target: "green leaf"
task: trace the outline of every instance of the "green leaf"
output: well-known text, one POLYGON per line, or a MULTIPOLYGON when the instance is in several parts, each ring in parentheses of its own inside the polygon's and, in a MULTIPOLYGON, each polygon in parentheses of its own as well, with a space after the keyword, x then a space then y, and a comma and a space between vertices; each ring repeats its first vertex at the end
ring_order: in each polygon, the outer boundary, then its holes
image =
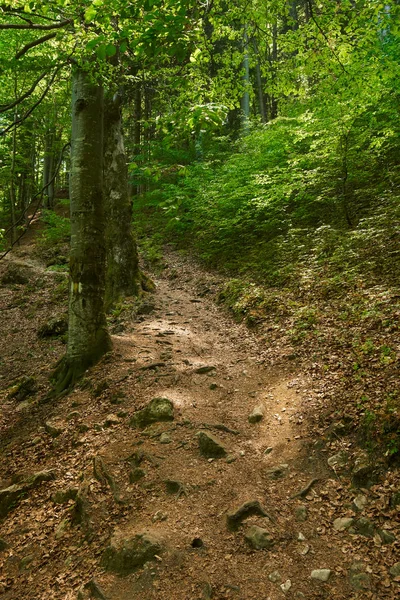
POLYGON ((106 50, 106 45, 102 44, 96 49, 96 53, 98 57, 100 60, 104 60, 105 59, 107 55, 106 50))
POLYGON ((117 50, 115 45, 111 44, 107 44, 106 49, 106 55, 110 57, 111 57, 115 55, 117 50))
POLYGON ((92 5, 93 6, 88 7, 85 12, 85 21, 88 22, 89 22, 93 21, 96 16, 97 12, 94 6, 92 5))

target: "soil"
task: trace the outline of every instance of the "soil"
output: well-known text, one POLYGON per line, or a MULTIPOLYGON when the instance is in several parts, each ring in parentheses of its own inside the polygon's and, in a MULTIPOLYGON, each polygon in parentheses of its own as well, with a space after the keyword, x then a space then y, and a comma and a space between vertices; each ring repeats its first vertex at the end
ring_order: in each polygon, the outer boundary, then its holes
POLYGON ((26 273, 26 284, 5 284, 0 287, 1 332, 0 393, 0 488, 5 488, 39 471, 54 470, 55 478, 32 489, 2 520, 0 536, 8 546, 0 552, 0 590, 4 600, 75 600, 82 585, 94 577, 108 600, 193 600, 198 599, 277 600, 285 597, 315 599, 398 598, 400 580, 388 571, 399 559, 400 530, 396 511, 388 505, 397 485, 396 473, 387 472, 379 484, 365 489, 351 488, 349 477, 327 463, 327 458, 339 450, 352 451, 345 439, 323 437, 316 425, 317 416, 327 411, 309 362, 294 357, 286 346, 267 347, 259 333, 235 322, 214 300, 222 278, 203 271, 195 262, 168 251, 166 269, 154 279, 158 289, 138 308, 134 301, 121 304, 109 319, 114 348, 69 395, 52 402, 47 399, 49 373, 66 348, 60 338, 39 339, 37 333, 43 323, 66 312, 66 274, 47 269, 36 256, 32 238, 0 263, 0 278, 11 263, 26 273), (113 535, 125 537, 146 531, 162 540, 163 550, 154 559, 124 577, 105 571, 100 560, 113 535), (384 545, 379 535, 368 537, 332 528, 337 517, 360 517, 351 502, 359 495, 367 497, 364 515, 396 536, 396 542, 384 545), (144 429, 129 426, 132 416, 156 397, 168 398, 174 404, 175 420, 151 425, 144 429), (227 516, 248 501, 258 501, 269 517, 248 516, 235 532, 227 527, 227 516), (199 451, 197 431, 213 434, 227 450, 224 458, 204 458, 199 451), (253 524, 266 529, 275 542, 271 549, 254 550, 244 536, 253 524), (9 391, 23 375, 35 377, 36 390, 20 402, 9 391), (76 520, 76 500, 54 503, 53 494, 72 487, 84 493, 84 507, 76 520), (327 583, 310 578, 314 569, 332 570, 327 583), (253 424, 247 419, 255 407, 263 405, 263 419, 253 424), (100 456, 108 477, 96 477, 93 464, 100 456), (361 587, 354 583, 353 572, 364 573, 361 587), (134 467, 142 469, 141 478, 131 484, 134 467), (59 432, 51 433, 50 422, 59 432))

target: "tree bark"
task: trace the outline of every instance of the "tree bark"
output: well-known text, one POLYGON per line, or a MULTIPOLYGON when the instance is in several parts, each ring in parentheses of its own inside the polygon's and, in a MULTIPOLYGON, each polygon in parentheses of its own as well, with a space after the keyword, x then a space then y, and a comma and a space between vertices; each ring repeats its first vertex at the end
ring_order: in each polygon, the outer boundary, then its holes
POLYGON ((72 86, 72 130, 71 153, 71 244, 68 342, 66 355, 55 372, 55 390, 56 394, 69 389, 88 367, 96 363, 111 347, 111 341, 107 331, 104 304, 105 278, 105 220, 103 202, 103 90, 101 86, 91 82, 90 77, 84 70, 78 68, 74 71, 72 86))
POLYGON ((107 311, 120 297, 137 296, 140 291, 141 276, 139 268, 136 242, 132 229, 132 206, 129 194, 127 160, 123 139, 121 105, 117 95, 116 99, 107 98, 105 102, 104 119, 104 185, 106 220, 107 224, 106 233, 106 288, 105 303, 107 311))

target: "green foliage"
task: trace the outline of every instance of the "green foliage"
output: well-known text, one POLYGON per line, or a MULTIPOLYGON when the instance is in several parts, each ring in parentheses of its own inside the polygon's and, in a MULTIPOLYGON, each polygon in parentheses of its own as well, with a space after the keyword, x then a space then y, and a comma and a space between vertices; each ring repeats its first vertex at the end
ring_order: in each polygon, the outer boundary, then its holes
POLYGON ((64 217, 51 210, 42 210, 42 220, 45 224, 45 228, 41 235, 40 241, 42 246, 46 248, 49 248, 55 245, 68 242, 70 237, 70 222, 69 218, 64 217))

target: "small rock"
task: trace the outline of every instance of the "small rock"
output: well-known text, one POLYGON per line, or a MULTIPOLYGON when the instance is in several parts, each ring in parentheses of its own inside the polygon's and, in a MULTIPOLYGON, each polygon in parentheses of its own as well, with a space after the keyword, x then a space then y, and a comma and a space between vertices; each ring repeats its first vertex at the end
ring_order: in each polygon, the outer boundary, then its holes
POLYGON ((212 390, 212 391, 217 389, 218 388, 218 384, 216 383, 212 383, 209 385, 209 389, 212 390))
POLYGON ((172 421, 174 418, 174 409, 173 404, 168 398, 153 398, 147 406, 141 410, 137 411, 130 421, 130 426, 135 427, 135 426, 144 427, 153 423, 158 422, 172 421))
POLYGON ((50 436, 54 438, 59 436, 60 435, 64 432, 65 428, 61 423, 47 421, 44 426, 46 431, 50 436))
POLYGON ((214 366, 203 366, 196 368, 194 371, 195 374, 206 374, 211 372, 215 370, 217 368, 214 366))
POLYGON ((280 479, 286 476, 289 468, 289 464, 282 464, 275 466, 267 470, 266 473, 267 478, 273 480, 280 479))
POLYGON ((265 455, 269 455, 273 450, 273 448, 271 447, 267 447, 264 452, 265 455))
POLYGON ((181 482, 177 480, 171 480, 169 479, 164 481, 166 488, 167 493, 172 494, 176 494, 179 496, 182 494, 187 495, 186 489, 184 484, 181 482))
POLYGON ((303 533, 299 532, 298 537, 297 535, 297 540, 301 542, 305 541, 306 539, 306 538, 303 533))
POLYGON ((161 553, 163 549, 163 545, 161 540, 153 534, 148 532, 142 532, 128 538, 113 537, 108 548, 105 551, 102 558, 102 566, 107 570, 123 575, 128 575, 161 553))
POLYGON ((307 544, 303 544, 299 547, 298 551, 300 555, 304 556, 309 553, 310 548, 311 547, 307 544))
POLYGON ((39 338, 57 337, 63 335, 67 332, 68 328, 68 318, 65 316, 60 316, 51 319, 42 325, 40 327, 37 334, 39 338))
POLYGON ((307 520, 308 516, 308 511, 306 506, 304 505, 300 505, 302 506, 297 507, 295 511, 295 517, 298 522, 303 522, 307 520))
POLYGON ((373 537, 375 533, 376 529, 374 524, 368 519, 364 517, 360 517, 354 524, 354 528, 356 532, 357 533, 366 537, 373 537))
POLYGON ((367 498, 364 494, 359 494, 354 498, 353 503, 353 510, 356 512, 362 512, 364 509, 367 503, 367 498))
POLYGON ((16 401, 21 402, 27 398, 35 393, 38 389, 36 379, 31 376, 24 376, 19 379, 17 383, 12 386, 8 391, 8 398, 18 400, 16 401))
POLYGON ((259 422, 264 418, 265 410, 264 406, 261 404, 254 408, 252 412, 248 417, 248 419, 249 423, 254 424, 259 422))
POLYGON ((234 531, 238 529, 243 520, 251 516, 255 516, 268 517, 268 515, 262 507, 258 501, 249 501, 242 504, 237 510, 232 513, 228 513, 227 517, 227 525, 229 529, 234 531))
POLYGON ((281 580, 281 576, 279 572, 278 571, 274 571, 268 575, 268 579, 273 583, 279 583, 281 580))
POLYGON ((107 596, 95 578, 93 578, 89 581, 79 589, 78 594, 77 600, 86 600, 94 598, 97 600, 108 600, 107 596))
POLYGON ((224 457, 228 454, 222 442, 215 436, 205 431, 200 431, 195 435, 198 439, 200 454, 206 458, 219 458, 224 457))
POLYGON ((370 575, 365 572, 365 567, 364 563, 360 562, 355 562, 350 566, 349 575, 349 580, 351 585, 355 590, 360 591, 367 590, 371 587, 370 575))
POLYGON ((25 284, 29 282, 28 278, 17 265, 10 264, 1 278, 0 282, 5 285, 10 284, 25 284))
POLYGON ((140 467, 135 468, 137 469, 132 469, 129 474, 129 483, 135 483, 147 475, 145 470, 140 468, 140 467))
POLYGON ((159 439, 160 443, 163 444, 168 444, 172 442, 172 439, 170 435, 166 432, 162 433, 159 439))
POLYGON ((269 549, 273 547, 274 543, 273 539, 268 531, 256 525, 252 525, 245 534, 245 538, 252 548, 258 550, 265 549, 269 549))
POLYGON ((294 595, 294 597, 298 600, 306 600, 306 596, 300 591, 296 591, 294 595))
POLYGON ((78 425, 78 428, 77 428, 80 433, 84 433, 88 431, 90 428, 87 424, 83 423, 82 423, 78 425))
POLYGON ((23 557, 20 562, 19 568, 21 571, 26 570, 31 562, 33 562, 34 558, 35 558, 34 555, 28 555, 24 557, 23 557))
POLYGON ((230 464, 236 461, 237 459, 238 458, 234 455, 228 455, 226 459, 226 463, 229 464, 230 464))
POLYGON ((336 518, 333 523, 333 527, 335 530, 340 532, 345 530, 352 526, 354 519, 352 518, 336 518))
POLYGON ((153 515, 152 520, 154 522, 163 521, 167 520, 168 516, 168 515, 160 510, 159 510, 153 515))
POLYGON ((342 451, 328 458, 328 464, 331 468, 336 469, 343 469, 347 467, 349 458, 347 453, 343 451, 342 451))
POLYGON ((120 421, 116 414, 108 414, 104 422, 104 427, 110 427, 114 425, 119 424, 120 421))
POLYGON ((331 575, 332 571, 328 569, 316 569, 311 572, 311 578, 322 582, 327 582, 329 579, 331 575))
POLYGON ((80 415, 79 411, 73 411, 69 413, 68 414, 66 418, 68 422, 69 421, 76 419, 80 417, 80 415))
POLYGON ((400 577, 400 562, 397 562, 391 567, 389 571, 392 577, 400 577))
POLYGON ((280 585, 281 590, 282 588, 283 593, 286 593, 291 589, 292 585, 291 581, 290 580, 286 580, 286 582, 280 585))
POLYGON ((384 529, 380 530, 378 530, 378 533, 382 541, 382 543, 386 545, 394 543, 396 540, 396 536, 391 532, 384 529))

